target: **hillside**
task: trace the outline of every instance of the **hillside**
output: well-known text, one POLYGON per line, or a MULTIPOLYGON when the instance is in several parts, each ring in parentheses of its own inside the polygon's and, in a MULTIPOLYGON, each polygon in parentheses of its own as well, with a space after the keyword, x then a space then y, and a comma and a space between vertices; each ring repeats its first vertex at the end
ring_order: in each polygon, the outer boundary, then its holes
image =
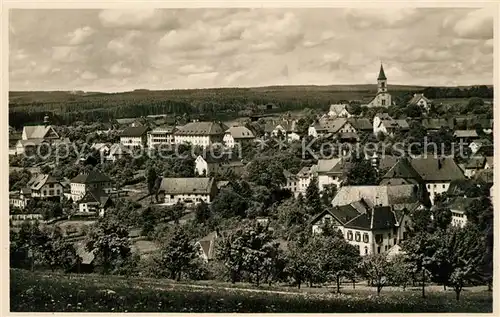
POLYGON ((404 291, 399 288, 385 288, 379 297, 374 289, 359 284, 354 291, 349 285, 344 286, 341 294, 333 294, 328 288, 318 288, 299 291, 275 287, 250 288, 240 285, 232 285, 224 283, 176 283, 170 280, 164 280, 115 276, 83 275, 67 275, 45 272, 32 272, 10 269, 10 307, 12 312, 241 312, 245 313, 286 312, 302 313, 355 312, 483 312, 492 312, 492 293, 481 289, 469 289, 460 301, 456 302, 452 291, 442 291, 442 287, 437 287, 433 290, 429 290, 427 299, 421 299, 418 287, 404 291))

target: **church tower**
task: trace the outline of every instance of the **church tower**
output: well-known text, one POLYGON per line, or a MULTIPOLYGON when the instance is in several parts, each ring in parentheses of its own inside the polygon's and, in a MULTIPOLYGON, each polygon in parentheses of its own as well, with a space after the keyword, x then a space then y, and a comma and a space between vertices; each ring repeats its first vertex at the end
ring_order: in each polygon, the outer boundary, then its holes
POLYGON ((381 63, 379 74, 377 79, 378 85, 378 93, 386 93, 387 91, 387 79, 384 71, 383 66, 381 63))

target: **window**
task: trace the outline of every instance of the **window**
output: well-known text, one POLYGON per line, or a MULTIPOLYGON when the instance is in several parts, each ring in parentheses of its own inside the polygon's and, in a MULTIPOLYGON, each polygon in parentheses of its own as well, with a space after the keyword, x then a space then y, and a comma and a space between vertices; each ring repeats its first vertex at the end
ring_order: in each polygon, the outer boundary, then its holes
POLYGON ((355 235, 355 241, 357 242, 361 241, 361 234, 358 232, 356 232, 355 235))
POLYGON ((386 103, 385 99, 382 99, 381 101, 381 105, 384 106, 386 105, 386 103))
POLYGON ((369 248, 365 247, 365 254, 368 254, 368 249, 369 248))
POLYGON ((381 82, 381 88, 385 88, 385 82, 381 82))
POLYGON ((376 234, 375 236, 375 240, 377 244, 378 244, 382 243, 383 239, 383 235, 381 234, 376 234))
POLYGON ((391 239, 391 233, 388 233, 388 239, 391 239))
POLYGON ((394 241, 394 245, 398 244, 397 243, 397 238, 394 238, 393 241, 394 241))
POLYGON ((54 190, 49 190, 49 194, 50 196, 54 195, 54 190))
POLYGON ((381 246, 377 247, 377 253, 380 253, 381 248, 379 247, 381 246))
MULTIPOLYGON (((49 184, 49 188, 54 188, 54 184, 49 184)), ((444 185, 443 184, 443 186, 444 186, 444 185)))
POLYGON ((369 235, 366 233, 364 233, 363 236, 363 242, 365 243, 369 243, 369 235))
POLYGON ((387 251, 388 247, 386 244, 384 249, 386 250, 384 251, 387 251))
POLYGON ((353 239, 353 235, 352 231, 348 231, 347 234, 347 239, 350 241, 354 240, 353 239))
POLYGON ((403 232, 403 240, 406 240, 407 238, 407 232, 403 232))
POLYGON ((444 185, 443 183, 442 188, 445 189, 445 184, 444 185))

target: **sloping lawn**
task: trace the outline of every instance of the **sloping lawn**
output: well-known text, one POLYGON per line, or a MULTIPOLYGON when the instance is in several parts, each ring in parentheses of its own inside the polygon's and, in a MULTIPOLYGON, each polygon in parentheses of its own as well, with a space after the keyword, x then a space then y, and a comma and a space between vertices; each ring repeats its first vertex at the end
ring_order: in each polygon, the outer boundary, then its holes
POLYGON ((197 312, 294 312, 298 313, 359 312, 492 312, 492 294, 485 291, 464 292, 461 300, 456 302, 453 292, 429 291, 426 299, 421 299, 419 290, 383 290, 380 297, 361 290, 358 294, 353 291, 345 294, 294 292, 275 292, 267 290, 228 288, 214 282, 210 285, 202 285, 178 284, 168 280, 146 279, 91 275, 64 275, 56 273, 32 272, 11 269, 10 274, 10 303, 12 312, 197 312))

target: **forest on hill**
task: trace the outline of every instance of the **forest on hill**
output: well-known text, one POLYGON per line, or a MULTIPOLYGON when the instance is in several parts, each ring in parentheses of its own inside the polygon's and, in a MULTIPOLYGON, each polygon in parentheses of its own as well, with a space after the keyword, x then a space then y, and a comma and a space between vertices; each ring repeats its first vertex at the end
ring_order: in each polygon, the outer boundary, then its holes
MULTIPOLYGON (((292 111, 306 108, 326 110, 330 104, 343 101, 366 102, 376 94, 377 85, 348 85, 344 86, 281 86, 246 88, 223 88, 150 91, 143 89, 120 93, 49 91, 14 91, 9 93, 9 124, 17 129, 26 124, 41 122, 47 113, 54 124, 70 124, 77 121, 92 122, 108 122, 114 119, 128 117, 137 117, 162 114, 199 116, 207 120, 215 119, 224 120, 256 114, 292 111)), ((390 85, 391 93, 396 101, 405 100, 414 93, 423 92, 430 98, 466 98, 473 97, 492 98, 494 88, 485 86, 458 88, 390 85)))

